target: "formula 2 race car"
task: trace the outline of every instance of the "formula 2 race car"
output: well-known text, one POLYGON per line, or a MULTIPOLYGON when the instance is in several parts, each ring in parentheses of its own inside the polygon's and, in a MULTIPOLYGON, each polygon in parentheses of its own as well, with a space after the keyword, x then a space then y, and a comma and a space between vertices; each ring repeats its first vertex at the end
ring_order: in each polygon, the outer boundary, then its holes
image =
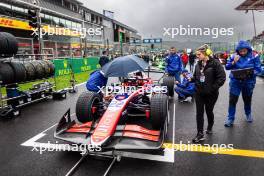
POLYGON ((150 93, 147 91, 150 87, 154 87, 153 82, 150 78, 144 79, 129 78, 123 80, 122 86, 136 86, 139 88, 131 93, 114 94, 110 99, 97 93, 88 91, 82 93, 77 101, 76 108, 76 114, 77 120, 72 120, 70 116, 70 110, 64 115, 60 121, 54 134, 55 138, 76 144, 83 144, 87 145, 100 146, 103 151, 111 151, 120 150, 133 151, 137 150, 142 151, 160 150, 163 144, 167 132, 169 119, 168 110, 168 97, 166 93, 150 93))

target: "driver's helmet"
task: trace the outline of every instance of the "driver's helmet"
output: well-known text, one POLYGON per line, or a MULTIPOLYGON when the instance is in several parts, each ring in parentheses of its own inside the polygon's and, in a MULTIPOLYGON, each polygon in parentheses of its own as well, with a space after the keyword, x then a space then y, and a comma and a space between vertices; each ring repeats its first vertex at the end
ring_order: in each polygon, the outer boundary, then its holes
POLYGON ((139 71, 134 73, 135 77, 139 78, 143 78, 143 76, 142 72, 139 71))
POLYGON ((134 71, 136 72, 132 72, 128 74, 128 77, 131 78, 138 78, 142 79, 143 77, 143 76, 142 72, 138 71, 134 71))

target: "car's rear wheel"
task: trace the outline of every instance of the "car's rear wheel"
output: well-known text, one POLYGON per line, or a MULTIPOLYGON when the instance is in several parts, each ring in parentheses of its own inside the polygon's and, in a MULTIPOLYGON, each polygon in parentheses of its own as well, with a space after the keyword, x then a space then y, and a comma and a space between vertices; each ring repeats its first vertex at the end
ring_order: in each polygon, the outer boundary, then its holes
POLYGON ((102 101, 102 97, 97 93, 93 92, 83 92, 79 97, 77 101, 76 108, 76 114, 77 118, 80 122, 85 123, 87 122, 96 120, 98 117, 97 113, 93 113, 92 110, 92 108, 98 106, 98 104, 102 101))
POLYGON ((167 95, 163 94, 156 94, 152 96, 150 102, 150 121, 153 128, 153 129, 158 130, 162 128, 164 124, 168 114, 168 99, 167 95))
POLYGON ((175 78, 172 76, 167 76, 163 78, 163 84, 161 85, 166 86, 167 86, 167 92, 168 90, 167 94, 168 96, 173 97, 174 95, 174 88, 175 78))

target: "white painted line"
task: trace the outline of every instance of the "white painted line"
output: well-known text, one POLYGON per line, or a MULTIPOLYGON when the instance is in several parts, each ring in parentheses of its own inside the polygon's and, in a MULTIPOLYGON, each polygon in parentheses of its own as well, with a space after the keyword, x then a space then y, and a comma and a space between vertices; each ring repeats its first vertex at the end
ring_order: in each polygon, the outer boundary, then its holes
POLYGON ((52 128, 58 124, 59 123, 57 123, 53 125, 40 133, 40 134, 43 133, 44 133, 48 131, 52 128))
MULTIPOLYGON (((45 136, 46 135, 45 133, 57 125, 59 123, 57 123, 53 125, 43 131, 31 138, 21 144, 23 146, 33 146, 33 145, 35 142, 36 141, 45 136)), ((70 115, 71 117, 75 115, 75 113, 74 113, 70 115)))
POLYGON ((39 133, 39 134, 35 136, 32 138, 31 138, 20 145, 23 145, 21 146, 33 147, 34 146, 36 142, 34 142, 42 138, 47 134, 43 133, 39 133))
MULTIPOLYGON (((74 86, 78 87, 83 85, 87 83, 85 82, 77 84, 74 86)), ((69 87, 62 89, 58 90, 58 91, 67 90, 71 89, 71 87, 69 87)))
MULTIPOLYGON (((175 127, 175 110, 176 106, 174 101, 174 105, 173 108, 174 106, 173 115, 173 131, 172 129, 173 133, 172 137, 173 135, 172 143, 173 141, 173 147, 175 143, 175 132, 176 134, 175 127)), ((175 161, 175 151, 173 148, 173 164, 175 161)))
POLYGON ((75 85, 76 86, 78 87, 83 85, 87 83, 85 82, 75 85))

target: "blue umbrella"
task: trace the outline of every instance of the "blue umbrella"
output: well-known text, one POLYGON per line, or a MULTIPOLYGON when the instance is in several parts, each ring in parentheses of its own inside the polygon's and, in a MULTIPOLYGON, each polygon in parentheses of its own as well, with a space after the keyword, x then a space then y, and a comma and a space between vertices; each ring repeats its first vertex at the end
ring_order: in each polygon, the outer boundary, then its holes
POLYGON ((129 55, 127 56, 119 57, 108 63, 104 66, 103 65, 102 72, 103 72, 105 77, 127 77, 129 72, 130 73, 136 71, 143 71, 150 65, 142 59, 134 55, 129 55))

